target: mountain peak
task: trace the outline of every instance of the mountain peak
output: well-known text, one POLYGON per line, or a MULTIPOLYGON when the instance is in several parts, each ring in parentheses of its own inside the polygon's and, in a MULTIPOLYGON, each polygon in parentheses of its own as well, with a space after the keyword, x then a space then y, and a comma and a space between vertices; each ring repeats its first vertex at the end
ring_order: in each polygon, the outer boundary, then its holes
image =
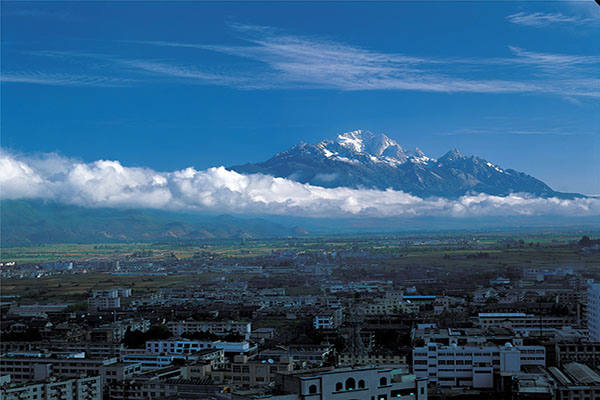
POLYGON ((451 161, 464 158, 463 154, 456 148, 454 146, 453 148, 440 158, 440 160, 446 160, 451 161))
POLYGON ((359 129, 352 131, 348 132, 337 135, 335 142, 341 146, 345 148, 353 151, 357 153, 363 153, 367 151, 365 147, 366 143, 370 142, 376 138, 376 135, 369 131, 359 129))
MULTIPOLYGON (((396 142, 384 134, 374 134, 369 131, 360 129, 337 135, 333 143, 329 142, 336 148, 338 153, 350 152, 352 154, 361 154, 366 155, 374 160, 374 158, 386 158, 392 160, 397 163, 405 162, 407 157, 402 147, 396 142)), ((328 141, 324 141, 323 144, 328 141)))

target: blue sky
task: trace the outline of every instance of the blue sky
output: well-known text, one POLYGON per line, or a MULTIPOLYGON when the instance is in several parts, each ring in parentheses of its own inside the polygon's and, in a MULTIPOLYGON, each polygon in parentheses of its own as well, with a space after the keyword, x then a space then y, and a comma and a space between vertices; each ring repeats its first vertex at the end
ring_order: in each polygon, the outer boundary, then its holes
POLYGON ((283 3, 155 2, 38 2, 2 2, 2 147, 24 153, 55 152, 87 162, 100 159, 119 160, 123 165, 149 167, 162 172, 193 166, 198 169, 264 160, 300 141, 315 142, 358 128, 385 133, 407 148, 418 147, 434 158, 456 146, 465 154, 477 154, 505 168, 521 170, 542 179, 556 190, 600 194, 600 23, 600 7, 590 2, 381 2, 283 3))

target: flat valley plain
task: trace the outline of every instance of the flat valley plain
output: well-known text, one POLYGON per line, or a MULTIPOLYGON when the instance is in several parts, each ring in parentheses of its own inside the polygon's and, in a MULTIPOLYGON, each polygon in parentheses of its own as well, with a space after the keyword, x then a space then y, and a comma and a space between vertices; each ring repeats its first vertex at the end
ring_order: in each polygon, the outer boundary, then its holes
MULTIPOLYGON (((23 302, 71 302, 84 301, 92 290, 114 287, 130 287, 138 292, 150 292, 163 288, 172 288, 206 284, 221 276, 232 279, 243 276, 234 272, 226 274, 195 271, 194 264, 264 265, 274 252, 285 251, 326 254, 334 270, 334 276, 346 280, 361 279, 389 279, 400 282, 407 271, 415 269, 432 269, 477 276, 481 279, 497 277, 528 266, 544 268, 570 268, 591 276, 600 272, 600 251, 587 250, 577 243, 584 234, 597 239, 598 233, 573 232, 557 234, 540 232, 530 233, 467 233, 331 236, 267 239, 211 240, 188 242, 88 244, 67 244, 8 248, 2 249, 2 263, 15 262, 19 265, 32 265, 58 261, 69 262, 79 265, 100 260, 120 261, 143 265, 156 263, 167 267, 165 276, 137 275, 117 275, 91 269, 86 272, 56 274, 37 278, 20 278, 6 277, 1 280, 2 296, 20 296, 23 302), (331 258, 334 254, 345 254, 343 258, 331 258)), ((273 279, 273 285, 281 285, 291 294, 320 294, 318 282, 273 279)))

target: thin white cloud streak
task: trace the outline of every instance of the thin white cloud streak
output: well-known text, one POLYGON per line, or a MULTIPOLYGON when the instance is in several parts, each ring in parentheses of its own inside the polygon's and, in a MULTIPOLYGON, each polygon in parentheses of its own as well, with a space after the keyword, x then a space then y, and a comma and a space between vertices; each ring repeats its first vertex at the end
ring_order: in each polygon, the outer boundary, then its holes
MULTIPOLYGON (((234 24, 231 26, 242 35, 245 45, 198 44, 161 41, 121 41, 131 45, 147 45, 215 52, 246 59, 243 68, 224 62, 213 68, 194 62, 183 63, 162 59, 125 58, 113 55, 48 51, 37 51, 37 55, 49 57, 73 57, 86 58, 116 66, 114 73, 140 78, 145 82, 208 84, 248 90, 297 89, 330 89, 346 91, 365 91, 384 90, 444 93, 541 94, 557 95, 576 103, 578 98, 600 97, 600 56, 587 56, 533 52, 509 45, 513 57, 497 58, 436 58, 414 57, 402 54, 379 52, 319 38, 288 35, 275 28, 234 24), (497 79, 500 74, 511 73, 516 79, 497 79)), ((26 77, 21 78, 21 82, 52 84, 64 84, 61 79, 26 77)))
MULTIPOLYGON (((184 69, 190 78, 196 78, 206 83, 230 85, 240 88, 318 88, 351 91, 390 90, 457 93, 539 93, 576 97, 600 97, 600 57, 542 53, 528 51, 512 46, 508 47, 515 57, 501 58, 440 59, 407 56, 402 54, 378 52, 322 39, 283 34, 273 28, 233 25, 244 37, 248 45, 218 45, 166 42, 131 42, 137 44, 192 49, 216 52, 257 62, 251 67, 257 72, 250 75, 231 69, 228 73, 203 75, 200 70, 193 68, 184 69), (495 79, 499 72, 505 72, 518 67, 515 72, 521 77, 517 80, 495 79), (476 79, 472 78, 474 70, 492 78, 476 79)), ((181 68, 167 63, 161 63, 162 70, 156 72, 165 76, 182 77, 181 68)))
POLYGON ((515 63, 534 66, 544 70, 558 72, 572 72, 577 71, 583 73, 587 71, 592 72, 597 72, 600 67, 600 56, 585 56, 561 54, 527 51, 515 46, 509 46, 509 49, 518 57, 511 61, 515 63))
POLYGON ((69 12, 64 10, 37 9, 19 9, 17 10, 2 11, 4 15, 10 17, 44 18, 60 20, 65 21, 76 21, 80 20, 80 17, 69 12))
POLYGON ((572 127, 568 128, 538 129, 521 129, 497 127, 495 128, 463 128, 439 133, 439 136, 475 135, 501 135, 546 136, 590 136, 595 134, 584 130, 582 131, 572 127))
POLYGON ((518 194, 503 197, 484 194, 468 195, 454 200, 439 198, 424 199, 398 191, 342 188, 329 189, 259 174, 243 175, 220 167, 199 171, 191 168, 170 172, 158 172, 151 169, 123 167, 118 161, 102 160, 86 163, 52 154, 27 156, 4 151, 0 157, 0 192, 3 199, 39 198, 88 207, 150 208, 154 209, 285 215, 312 217, 341 217, 358 216, 379 217, 402 216, 449 216, 453 217, 555 215, 576 216, 600 215, 600 199, 588 198, 575 199, 539 198, 518 194))
POLYGON ((29 72, 13 73, 9 72, 0 74, 0 82, 7 83, 15 83, 36 84, 54 86, 87 87, 118 87, 129 86, 137 81, 132 79, 118 77, 96 76, 65 74, 56 74, 40 72, 29 72))
POLYGON ((534 27, 544 27, 552 25, 560 25, 569 24, 581 26, 582 25, 597 23, 596 19, 584 18, 577 16, 568 16, 561 13, 551 13, 535 12, 531 13, 525 12, 519 12, 506 17, 510 22, 519 25, 534 27))

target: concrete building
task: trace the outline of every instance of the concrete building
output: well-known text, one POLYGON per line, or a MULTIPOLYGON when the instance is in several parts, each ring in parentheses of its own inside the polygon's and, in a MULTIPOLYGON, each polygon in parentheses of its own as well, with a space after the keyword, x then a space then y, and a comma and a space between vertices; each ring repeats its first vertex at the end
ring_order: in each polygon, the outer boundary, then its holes
POLYGON ((153 353, 143 349, 124 349, 121 353, 121 361, 128 363, 140 363, 142 371, 159 369, 167 367, 177 362, 186 362, 213 361, 212 365, 217 366, 223 366, 225 358, 223 349, 207 349, 191 353, 153 353))
POLYGON ((587 294, 588 294, 587 298, 588 332, 589 332, 588 337, 591 342, 600 342, 600 283, 593 283, 588 286, 587 294))
POLYGON ((500 372, 497 377, 497 382, 495 386, 496 391, 502 393, 503 398, 513 400, 556 400, 556 384, 554 380, 543 367, 538 366, 536 367, 524 367, 525 371, 513 372, 500 372))
POLYGON ((202 350, 215 348, 215 342, 211 341, 203 341, 183 339, 177 340, 162 340, 146 341, 146 352, 153 354, 191 354, 202 350))
POLYGON ((481 345, 487 343, 493 343, 498 345, 502 345, 508 342, 518 345, 522 344, 522 340, 516 338, 511 330, 504 328, 439 328, 434 324, 419 324, 411 330, 411 339, 414 344, 419 345, 425 345, 433 342, 445 345, 465 345, 469 344, 476 345, 481 345))
POLYGON ((429 378, 430 382, 435 383, 441 386, 456 387, 492 388, 494 383, 493 377, 495 372, 503 372, 520 371, 523 365, 536 365, 545 366, 545 348, 541 346, 514 346, 509 343, 503 346, 474 345, 460 346, 454 345, 446 346, 430 342, 427 346, 414 348, 412 365, 414 374, 420 378, 429 378))
POLYGON ((566 326, 569 326, 575 322, 573 316, 542 316, 519 312, 515 313, 478 313, 478 322, 479 326, 484 328, 497 327, 505 327, 513 330, 519 333, 526 334, 531 336, 544 335, 544 331, 548 330, 553 333, 555 329, 560 329, 566 326))
POLYGON ((88 300, 88 307, 90 311, 94 311, 115 309, 119 309, 121 306, 121 299, 118 297, 89 297, 88 300))
POLYGON ((321 365, 326 361, 328 357, 334 353, 334 345, 310 344, 293 344, 288 346, 281 346, 271 349, 262 350, 260 353, 260 357, 264 359, 272 358, 273 359, 278 359, 281 357, 287 357, 292 358, 294 362, 317 365, 321 365))
POLYGON ((150 327, 150 321, 142 318, 131 318, 101 325, 88 331, 88 340, 94 342, 103 342, 105 343, 110 342, 117 343, 122 341, 128 329, 132 331, 137 330, 145 333, 150 327))
POLYGON ((293 360, 288 357, 282 357, 276 360, 270 359, 249 359, 244 355, 239 355, 234 357, 233 361, 226 366, 225 369, 218 370, 214 370, 210 373, 213 380, 219 383, 233 383, 240 386, 246 387, 260 385, 267 385, 273 381, 276 373, 281 372, 288 372, 293 370, 293 360))
POLYGON ((209 378, 193 378, 188 376, 186 367, 171 366, 165 368, 149 371, 139 375, 132 379, 126 381, 113 383, 108 388, 108 398, 112 400, 136 400, 159 399, 186 399, 191 400, 196 399, 200 400, 213 399, 228 399, 229 397, 221 393, 228 389, 226 386, 213 384, 209 378))
POLYGON ((390 367, 406 367, 407 359, 405 355, 395 354, 365 354, 367 355, 358 354, 342 353, 337 355, 338 365, 342 366, 363 365, 374 365, 390 367))
POLYGON ((522 269, 522 279, 526 281, 536 282, 540 282, 544 280, 544 272, 538 268, 526 268, 528 267, 522 269))
POLYGON ((174 335, 181 336, 185 333, 207 332, 213 334, 223 336, 233 333, 241 335, 245 340, 249 340, 252 331, 251 326, 251 322, 233 321, 197 321, 189 320, 187 321, 172 321, 168 323, 168 330, 174 335))
POLYGON ((600 400, 600 375, 587 366, 579 363, 568 363, 561 369, 554 367, 549 368, 550 373, 556 381, 558 386, 556 400, 600 400))
POLYGON ((97 342, 70 342, 59 340, 55 341, 18 342, 4 341, 0 341, 0 352, 4 353, 27 352, 34 352, 42 349, 46 349, 50 352, 55 351, 70 353, 84 353, 87 358, 106 358, 115 357, 119 355, 123 345, 119 343, 105 342, 107 343, 97 342))
POLYGON ((578 343, 568 342, 549 344, 554 347, 555 355, 555 360, 556 366, 560 367, 567 363, 572 363, 574 362, 588 365, 589 366, 600 366, 600 342, 584 342, 578 343))
POLYGON ((343 319, 343 310, 340 308, 337 309, 329 309, 321 311, 314 316, 313 321, 313 327, 316 329, 334 329, 342 325, 343 319))
POLYGON ((64 312, 68 305, 69 304, 38 304, 24 305, 12 304, 9 309, 8 314, 16 315, 22 317, 32 317, 47 318, 49 314, 55 313, 59 313, 64 312))
POLYGON ((119 288, 110 289, 98 290, 93 291, 92 296, 88 298, 88 304, 90 311, 95 311, 111 309, 117 309, 121 307, 121 298, 130 297, 132 293, 131 289, 119 288))
POLYGON ((16 384, 12 383, 9 375, 8 378, 3 377, 0 387, 0 400, 39 400, 43 399, 48 400, 102 400, 102 389, 100 376, 94 376, 69 379, 61 379, 51 378, 41 381, 28 382, 24 384, 16 384))
POLYGON ((417 378, 402 371, 379 367, 331 368, 303 370, 277 374, 275 378, 275 389, 278 394, 261 393, 257 391, 235 392, 231 395, 233 400, 241 400, 265 398, 276 400, 326 400, 330 399, 351 400, 388 400, 392 399, 407 400, 427 400, 427 380, 417 378))
POLYGON ((141 365, 137 363, 127 363, 119 362, 117 358, 96 359, 84 358, 83 354, 49 354, 37 352, 39 353, 19 354, 5 353, 0 358, 0 375, 11 375, 11 381, 19 383, 40 380, 45 380, 51 377, 78 378, 82 376, 101 376, 102 384, 127 379, 141 372, 141 365))

